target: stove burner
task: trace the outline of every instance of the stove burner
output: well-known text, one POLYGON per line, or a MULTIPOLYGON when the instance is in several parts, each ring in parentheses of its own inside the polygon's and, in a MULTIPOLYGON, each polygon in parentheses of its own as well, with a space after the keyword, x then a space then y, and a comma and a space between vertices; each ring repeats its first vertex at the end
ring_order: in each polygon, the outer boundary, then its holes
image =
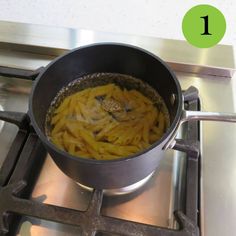
MULTIPOLYGON (((103 194, 106 196, 110 196, 125 195, 134 192, 144 186, 150 179, 153 176, 154 172, 153 170, 153 172, 143 179, 133 184, 122 188, 110 189, 105 189, 103 190, 103 194)), ((78 182, 77 183, 78 185, 83 188, 90 191, 93 191, 93 188, 91 188, 82 184, 78 182)))

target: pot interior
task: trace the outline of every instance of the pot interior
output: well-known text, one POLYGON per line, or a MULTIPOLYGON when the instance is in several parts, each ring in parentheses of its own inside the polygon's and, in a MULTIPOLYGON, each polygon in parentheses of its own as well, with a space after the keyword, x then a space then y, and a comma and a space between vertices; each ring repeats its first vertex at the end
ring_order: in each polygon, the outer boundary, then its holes
MULTIPOLYGON (((73 81, 66 86, 61 89, 52 102, 48 110, 45 125, 47 135, 50 135, 51 128, 51 119, 55 111, 63 101, 67 97, 77 92, 79 92, 89 88, 92 88, 109 84, 114 84, 118 86, 122 89, 139 91, 141 93, 151 101, 152 101, 157 110, 164 114, 165 118, 166 130, 170 126, 170 122, 169 113, 167 108, 163 100, 156 90, 140 79, 131 76, 115 73, 93 73, 95 74, 90 74, 79 78, 73 81)), ((102 97, 97 98, 101 103, 102 97)), ((113 116, 114 120, 116 118, 113 116)))

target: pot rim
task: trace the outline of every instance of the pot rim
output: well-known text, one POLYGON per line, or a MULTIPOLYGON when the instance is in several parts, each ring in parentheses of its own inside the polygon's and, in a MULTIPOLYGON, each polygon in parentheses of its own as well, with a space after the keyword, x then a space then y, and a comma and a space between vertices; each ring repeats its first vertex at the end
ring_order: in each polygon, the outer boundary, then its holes
POLYGON ((37 77, 34 82, 29 99, 29 111, 28 113, 32 124, 37 134, 43 143, 50 147, 53 150, 57 152, 61 155, 74 160, 79 161, 83 163, 100 164, 115 163, 132 160, 139 157, 148 152, 157 146, 162 145, 164 146, 168 141, 167 139, 176 129, 180 121, 182 113, 182 105, 183 101, 181 88, 178 80, 176 76, 170 67, 160 58, 154 54, 150 52, 145 49, 135 46, 127 44, 121 43, 106 42, 104 43, 97 43, 91 44, 84 46, 78 47, 56 58, 48 64, 45 68, 37 77), (37 87, 37 85, 42 77, 53 64, 67 56, 77 51, 93 47, 98 47, 101 46, 114 46, 131 48, 135 50, 141 51, 143 53, 147 54, 157 60, 167 69, 174 81, 177 89, 176 99, 178 102, 177 112, 176 113, 172 123, 163 136, 157 141, 151 145, 147 148, 139 152, 129 156, 125 157, 118 158, 113 160, 98 160, 76 156, 71 155, 71 154, 58 148, 51 142, 50 142, 45 134, 39 127, 36 121, 35 117, 33 113, 33 102, 34 93, 37 87))

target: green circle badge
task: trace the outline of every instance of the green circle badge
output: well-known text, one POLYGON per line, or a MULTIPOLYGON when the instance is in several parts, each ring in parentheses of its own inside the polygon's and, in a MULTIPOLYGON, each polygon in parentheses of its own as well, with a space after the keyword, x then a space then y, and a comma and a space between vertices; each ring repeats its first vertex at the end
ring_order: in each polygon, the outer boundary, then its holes
POLYGON ((223 37, 225 33, 226 29, 226 22, 223 14, 216 8, 210 5, 197 5, 189 10, 185 15, 182 22, 182 30, 185 37, 188 42, 193 45, 200 48, 208 48, 213 46, 217 44, 223 37))

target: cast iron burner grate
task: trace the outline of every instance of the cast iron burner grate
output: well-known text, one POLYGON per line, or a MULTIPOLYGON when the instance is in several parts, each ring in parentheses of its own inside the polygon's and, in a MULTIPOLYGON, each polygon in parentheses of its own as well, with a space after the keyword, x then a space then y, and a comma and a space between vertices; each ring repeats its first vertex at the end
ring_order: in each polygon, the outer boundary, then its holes
MULTIPOLYGON (((174 230, 110 217, 101 215, 100 211, 103 200, 103 191, 95 189, 92 194, 92 198, 86 211, 81 211, 38 202, 27 199, 30 195, 43 164, 46 156, 46 152, 41 142, 26 120, 22 120, 18 125, 20 128, 6 159, 0 171, 0 235, 15 235, 19 226, 21 216, 29 216, 41 219, 79 227, 82 235, 118 235, 173 236, 199 236, 199 170, 200 166, 199 149, 199 130, 197 121, 188 122, 187 140, 178 142, 178 149, 187 153, 186 192, 185 210, 173 212, 180 226, 180 230, 174 230)), ((184 93, 186 109, 197 110, 199 107, 198 96, 198 92, 193 86, 184 93)))

